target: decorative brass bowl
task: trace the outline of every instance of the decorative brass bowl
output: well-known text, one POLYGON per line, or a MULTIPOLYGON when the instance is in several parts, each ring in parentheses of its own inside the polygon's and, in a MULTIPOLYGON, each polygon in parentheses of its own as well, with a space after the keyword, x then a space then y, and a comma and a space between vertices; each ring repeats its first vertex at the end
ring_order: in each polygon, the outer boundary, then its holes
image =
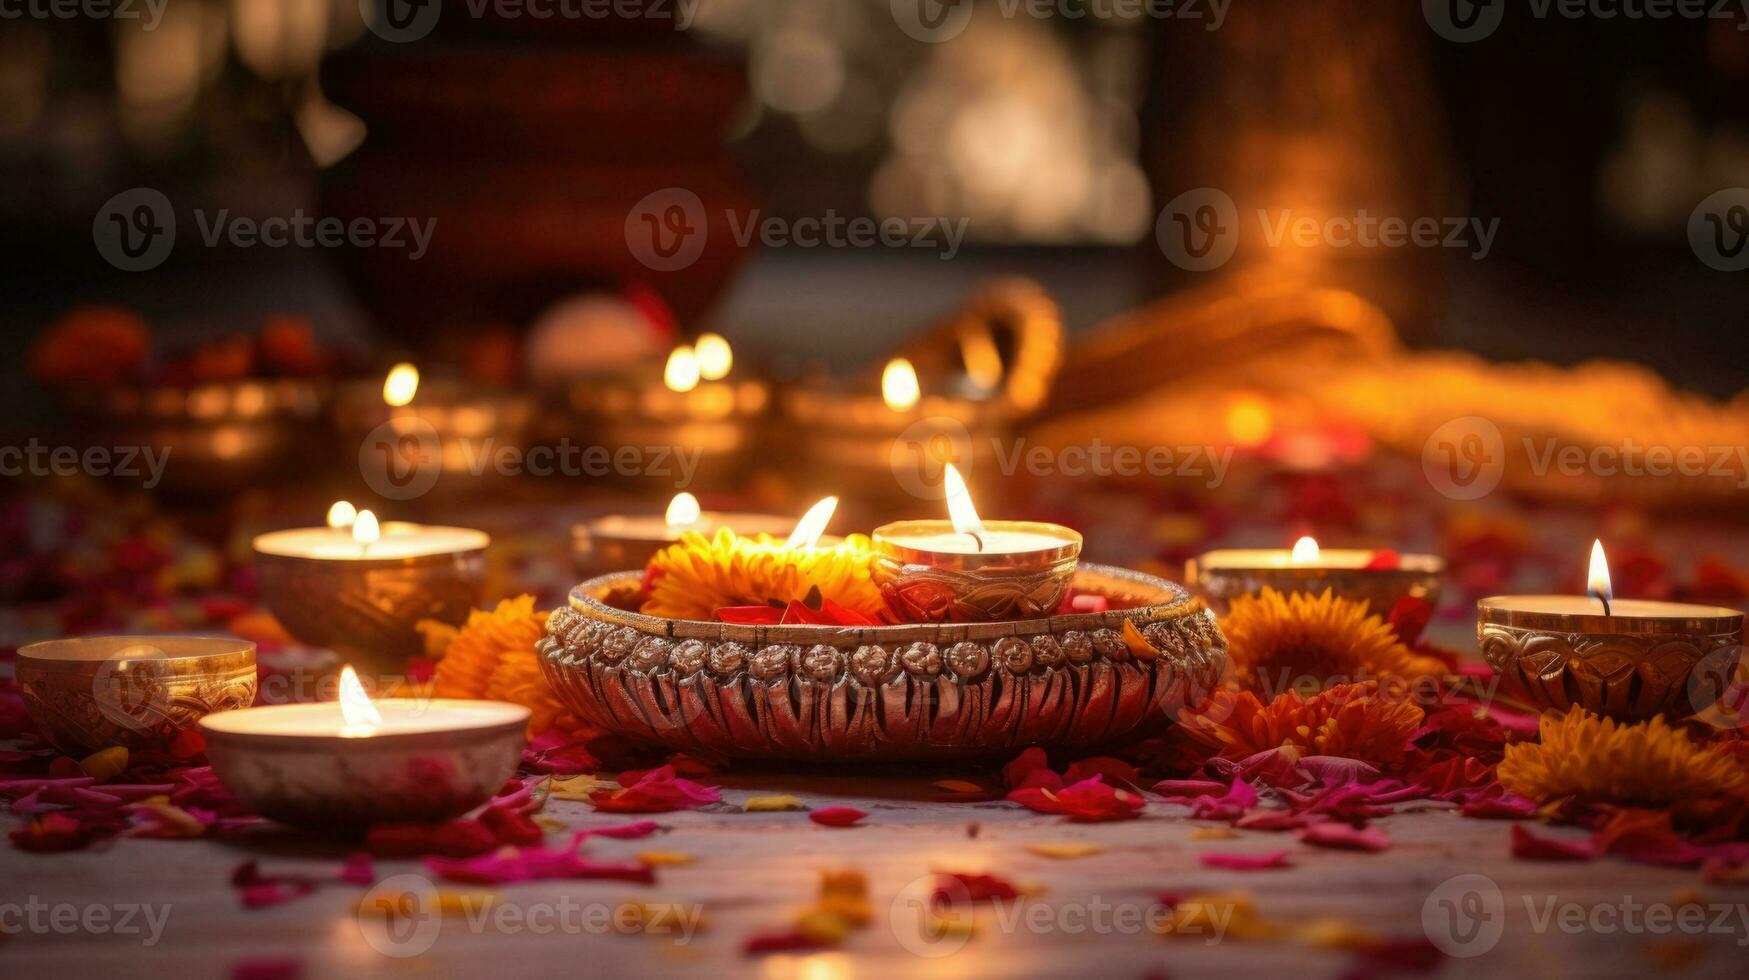
POLYGON ((1218 615, 1225 615, 1233 599, 1260 592, 1265 586, 1287 595, 1296 592, 1318 594, 1328 589, 1338 596, 1368 602, 1369 611, 1384 618, 1400 600, 1411 597, 1423 599, 1431 606, 1437 607, 1444 582, 1444 560, 1432 555, 1403 555, 1399 568, 1312 567, 1288 565, 1211 563, 1223 553, 1217 550, 1186 561, 1186 585, 1205 598, 1218 615))
POLYGON ((487 492, 515 474, 492 464, 503 454, 517 454, 525 463, 530 431, 536 412, 535 398, 523 393, 455 379, 421 379, 412 404, 395 408, 383 403, 382 381, 350 383, 338 393, 331 415, 346 453, 356 455, 361 473, 374 492, 394 500, 411 500, 433 490, 466 496, 469 492, 487 492))
MULTIPOLYGON (((703 381, 685 392, 671 391, 664 382, 660 365, 644 365, 632 370, 580 378, 551 393, 538 437, 547 444, 575 438, 578 432, 589 433, 589 443, 615 453, 629 446, 646 454, 652 447, 699 454, 688 489, 734 486, 750 461, 755 442, 773 400, 770 385, 754 377, 703 381)), ((624 483, 651 482, 659 479, 678 490, 679 465, 673 459, 663 464, 669 473, 614 472, 604 465, 598 475, 624 483)))
POLYGON ((828 762, 1001 758, 1029 745, 1087 748, 1164 729, 1186 704, 1196 704, 1216 685, 1226 658, 1226 641, 1212 615, 1176 584, 1128 570, 1082 564, 1074 587, 1110 597, 1125 609, 1001 622, 868 627, 756 626, 665 619, 614 608, 601 601, 611 590, 638 584, 639 573, 624 572, 593 579, 572 589, 568 606, 555 610, 537 650, 546 676, 565 703, 583 720, 607 730, 676 749, 751 758, 828 762), (1136 655, 1121 635, 1125 620, 1133 621, 1158 655, 1136 655))
POLYGON ((252 705, 257 691, 256 644, 232 637, 200 636, 98 636, 47 641, 21 647, 17 654, 16 679, 25 707, 43 735, 61 751, 75 756, 120 744, 139 754, 163 751, 184 731, 194 728, 205 714, 252 705))
POLYGON ((875 529, 872 577, 890 607, 908 622, 981 622, 1012 619, 1036 619, 1051 616, 1059 606, 1070 585, 1081 552, 1082 535, 1061 525, 1008 521, 985 521, 985 528, 991 532, 1049 529, 1063 536, 1060 547, 1025 553, 947 553, 918 549, 902 543, 903 539, 939 532, 943 521, 900 521, 875 529))
MULTIPOLYGON (((271 733, 276 714, 289 716, 311 707, 306 703, 252 708, 246 724, 233 715, 215 714, 201 722, 208 758, 224 785, 254 812, 285 824, 333 833, 350 833, 374 823, 390 821, 438 822, 463 814, 491 798, 514 772, 521 756, 529 713, 526 709, 490 726, 475 725, 440 731, 387 732, 360 737, 271 733)), ((467 711, 481 702, 431 698, 420 703, 420 709, 467 711)), ((399 699, 384 699, 378 707, 393 706, 399 699)))
POLYGON ((414 627, 423 618, 459 626, 484 597, 485 546, 479 548, 414 557, 335 560, 256 552, 256 564, 262 601, 291 635, 304 644, 336 650, 361 672, 395 674, 404 671, 407 660, 424 652, 423 639, 414 627))
POLYGON ((1539 613, 1503 607, 1495 597, 1478 601, 1477 639, 1484 659, 1515 693, 1541 708, 1565 710, 1576 705, 1620 721, 1638 722, 1660 714, 1672 719, 1686 718, 1713 705, 1719 692, 1708 685, 1717 679, 1706 676, 1705 665, 1735 666, 1741 655, 1743 613, 1725 609, 1691 619, 1539 613))

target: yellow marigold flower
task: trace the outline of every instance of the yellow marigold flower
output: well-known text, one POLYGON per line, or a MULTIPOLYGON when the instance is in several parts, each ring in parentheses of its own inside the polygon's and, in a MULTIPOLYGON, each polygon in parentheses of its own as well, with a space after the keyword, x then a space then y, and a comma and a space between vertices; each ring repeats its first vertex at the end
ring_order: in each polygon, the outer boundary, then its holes
POLYGON ((1230 643, 1230 657, 1239 686, 1265 695, 1293 689, 1317 691, 1335 682, 1356 682, 1372 679, 1407 681, 1421 676, 1443 674, 1446 667, 1438 659, 1414 654, 1379 616, 1370 614, 1366 603, 1336 596, 1328 589, 1317 595, 1294 593, 1287 596, 1266 587, 1258 595, 1236 598, 1221 625, 1230 643))
POLYGON ((1683 731, 1668 724, 1661 715, 1641 724, 1619 723, 1576 708, 1563 715, 1546 711, 1539 720, 1540 742, 1508 745, 1496 775, 1508 791, 1542 802, 1571 797, 1587 802, 1651 809, 1668 808, 1680 818, 1701 818, 1749 797, 1749 774, 1727 750, 1698 744, 1683 731))
POLYGON ((1307 699, 1295 691, 1285 692, 1265 706, 1253 692, 1220 690, 1181 719, 1184 733, 1225 759, 1240 760, 1260 752, 1291 745, 1305 755, 1341 756, 1384 767, 1402 760, 1410 738, 1423 722, 1424 710, 1413 704, 1380 696, 1376 681, 1363 684, 1340 685, 1307 699))
POLYGON ((434 693, 437 697, 502 700, 527 706, 532 712, 529 728, 531 736, 558 726, 576 727, 568 711, 547 683, 539 667, 535 645, 544 634, 548 613, 534 609, 534 596, 524 595, 501 601, 493 611, 472 610, 466 623, 449 642, 434 674, 434 693))
POLYGON ((850 535, 839 545, 793 550, 769 536, 743 537, 722 528, 712 538, 690 531, 651 560, 652 577, 649 597, 641 611, 651 615, 680 619, 711 620, 717 608, 804 600, 816 586, 823 597, 875 620, 881 618, 886 607, 871 575, 871 541, 864 535, 850 535))

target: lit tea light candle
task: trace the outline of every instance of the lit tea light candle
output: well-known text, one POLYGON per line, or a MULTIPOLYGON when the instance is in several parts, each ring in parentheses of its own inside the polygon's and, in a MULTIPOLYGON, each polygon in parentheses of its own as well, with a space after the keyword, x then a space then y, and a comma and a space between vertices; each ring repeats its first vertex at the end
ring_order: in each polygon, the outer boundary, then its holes
POLYGON ((1290 549, 1224 549, 1207 552, 1186 563, 1186 584, 1199 591, 1217 613, 1224 615, 1233 598, 1256 593, 1267 587, 1285 594, 1295 592, 1318 594, 1327 589, 1342 597, 1368 601, 1371 612, 1385 617, 1405 597, 1437 605, 1446 563, 1438 556, 1427 554, 1401 554, 1389 549, 1324 549, 1310 536, 1301 536, 1290 549))
POLYGON ((326 517, 326 523, 329 528, 338 531, 350 531, 358 518, 358 511, 353 504, 345 500, 337 500, 330 507, 326 517))
POLYGON ((577 572, 587 579, 612 572, 643 568, 655 553, 678 540, 683 533, 693 531, 709 536, 726 527, 744 536, 767 534, 775 537, 787 533, 793 525, 790 519, 778 515, 757 513, 704 511, 693 493, 683 492, 674 495, 663 515, 609 515, 573 525, 573 557, 577 572))
MULTIPOLYGON (((482 598, 488 535, 479 530, 395 521, 381 522, 371 510, 357 510, 346 529, 333 526, 289 529, 258 535, 252 542, 263 601, 285 628, 302 643, 338 650, 352 660, 389 672, 423 651, 423 641, 414 624, 424 618, 459 626, 482 598)), ((330 524, 345 511, 338 503, 330 509, 330 524)))
POLYGON ((1601 540, 1592 547, 1586 595, 1503 595, 1478 600, 1477 637, 1486 661, 1524 696, 1541 706, 1563 710, 1574 705, 1624 720, 1642 720, 1661 713, 1678 719, 1713 706, 1715 693, 1694 670, 1705 659, 1724 655, 1734 667, 1742 636, 1743 612, 1723 607, 1664 601, 1615 598, 1601 540))
POLYGON ((213 769, 227 788, 258 814, 295 826, 330 832, 349 832, 382 821, 436 822, 455 817, 490 799, 514 771, 521 755, 529 708, 504 702, 451 699, 395 698, 372 701, 350 665, 341 673, 337 701, 256 707, 210 714, 199 723, 213 769))
POLYGON ((894 358, 884 367, 881 380, 882 398, 887 407, 895 412, 905 412, 915 407, 922 397, 918 376, 911 362, 904 358, 894 358))
POLYGON ((949 463, 943 471, 950 520, 899 521, 878 527, 873 534, 875 556, 872 577, 901 621, 980 621, 1047 616, 1056 612, 1076 567, 1082 543, 1081 533, 1060 525, 1041 522, 981 520, 958 470, 949 463))

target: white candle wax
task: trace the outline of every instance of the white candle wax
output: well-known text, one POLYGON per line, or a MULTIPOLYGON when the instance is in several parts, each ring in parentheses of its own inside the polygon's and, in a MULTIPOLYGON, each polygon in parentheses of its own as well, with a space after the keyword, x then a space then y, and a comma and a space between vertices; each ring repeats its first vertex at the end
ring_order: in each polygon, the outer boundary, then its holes
POLYGON ((1073 543, 1064 537, 1029 531, 987 530, 975 537, 968 533, 945 532, 934 534, 893 535, 886 538, 893 544, 915 550, 947 554, 984 555, 1021 554, 1058 549, 1073 543))
MULTIPOLYGON (((1516 612, 1551 615, 1603 616, 1604 606, 1597 597, 1565 595, 1514 595, 1493 597, 1481 601, 1487 608, 1516 612)), ((1659 618, 1683 620, 1740 617, 1742 613, 1728 608, 1655 600, 1627 599, 1612 599, 1609 604, 1611 618, 1659 618)))
POLYGON ((372 701, 383 721, 375 725, 347 724, 339 702, 304 703, 255 707, 207 715, 203 725, 216 732, 231 735, 318 738, 364 738, 411 734, 421 734, 493 728, 526 719, 529 709, 505 702, 452 699, 391 698, 372 701))
MULTIPOLYGON (((1318 557, 1310 560, 1295 560, 1289 549, 1224 549, 1205 553, 1196 559, 1202 569, 1343 569, 1362 570, 1372 563, 1377 552, 1369 549, 1320 549, 1318 557)), ((1437 570, 1441 563, 1434 556, 1419 554, 1401 554, 1399 564, 1384 569, 1437 570)))
POLYGON ((268 533, 255 538, 252 545, 256 551, 268 555, 329 560, 365 560, 414 558, 484 549, 491 541, 485 532, 463 528, 421 525, 407 522, 388 522, 383 524, 381 538, 367 545, 355 542, 348 530, 327 528, 301 528, 268 533))

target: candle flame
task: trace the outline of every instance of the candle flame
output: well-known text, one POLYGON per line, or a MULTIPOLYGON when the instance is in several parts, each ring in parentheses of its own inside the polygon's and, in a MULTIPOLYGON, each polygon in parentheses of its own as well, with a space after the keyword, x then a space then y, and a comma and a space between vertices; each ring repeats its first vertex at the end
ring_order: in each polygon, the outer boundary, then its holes
POLYGON ((834 514, 839 501, 838 496, 829 496, 815 503, 799 521, 786 542, 786 549, 813 548, 823 535, 834 514))
POLYGON ((1291 559, 1294 564, 1307 564, 1317 562, 1320 556, 1320 549, 1315 539, 1310 536, 1303 536, 1296 541, 1292 549, 1291 559))
POLYGON ((904 411, 916 406, 921 396, 919 381, 913 365, 906 358, 895 358, 888 362, 883 371, 881 384, 883 401, 892 411, 904 411))
POLYGON ((1600 540, 1594 540, 1590 558, 1588 581, 1588 594, 1598 597, 1606 601, 1613 599, 1612 585, 1604 550, 1600 540))
POLYGON ((689 492, 680 492, 673 497, 665 513, 665 523, 671 528, 683 528, 695 524, 701 516, 701 507, 696 497, 689 492))
POLYGON ((705 380, 719 380, 729 375, 733 362, 732 349, 726 339, 716 333, 705 333, 699 337, 694 346, 700 376, 705 380))
POLYGON ((389 407, 404 407, 412 402, 417 392, 420 381, 419 371, 413 364, 404 362, 395 365, 389 372, 384 381, 382 398, 389 407))
POLYGON ((362 547, 366 547, 377 542, 381 536, 379 521, 371 510, 365 509, 357 512, 355 521, 352 525, 352 536, 354 541, 362 547))
POLYGON ((693 348, 686 345, 679 345, 671 352, 664 368, 664 383, 670 390, 680 393, 691 391, 699 384, 701 373, 699 359, 693 348))
POLYGON ((353 735, 369 734, 382 724, 383 720, 380 713, 364 689, 354 669, 349 665, 343 668, 339 681, 338 701, 345 726, 342 734, 353 735))
POLYGON ((358 511, 353 504, 345 500, 337 500, 332 504, 327 513, 326 522, 329 528, 339 530, 351 528, 354 524, 358 516, 358 511))
POLYGON ((945 496, 951 521, 956 533, 982 535, 984 531, 984 526, 976 510, 968 488, 957 468, 950 464, 945 464, 943 476, 945 496))

